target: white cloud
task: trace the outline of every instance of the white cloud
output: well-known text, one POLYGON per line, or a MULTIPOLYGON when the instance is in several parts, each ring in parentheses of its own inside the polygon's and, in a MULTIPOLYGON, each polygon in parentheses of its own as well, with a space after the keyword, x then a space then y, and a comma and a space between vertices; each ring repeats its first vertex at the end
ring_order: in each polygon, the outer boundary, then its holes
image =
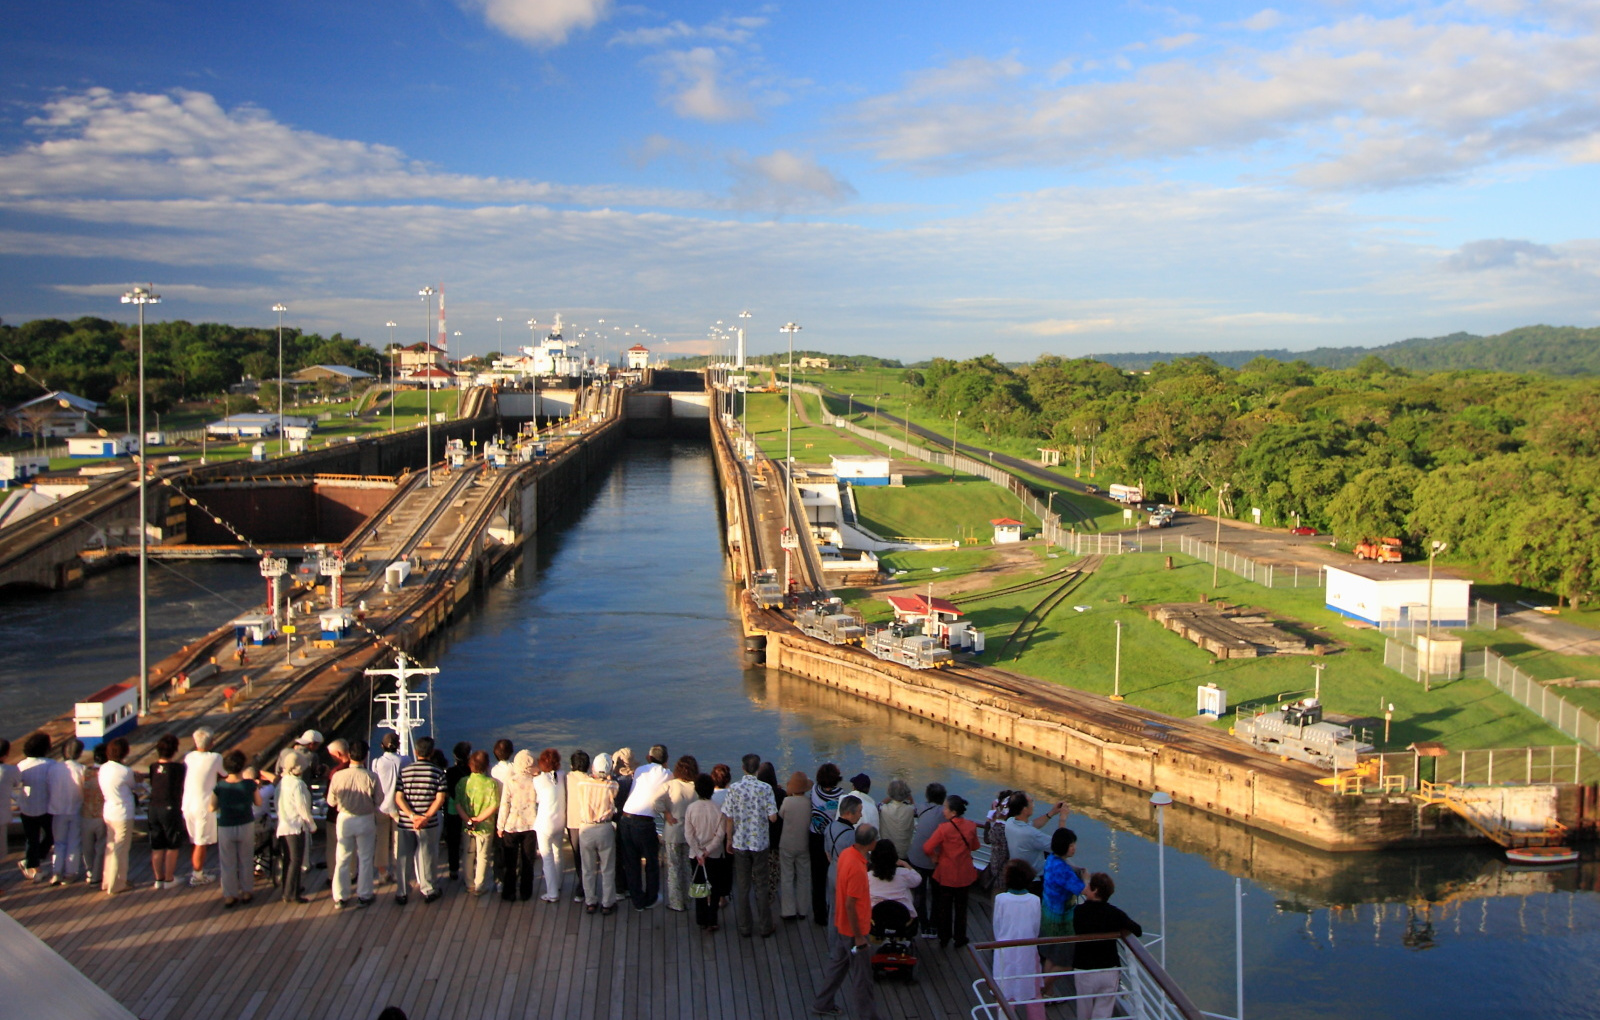
POLYGON ((669 92, 666 102, 679 116, 710 122, 723 122, 748 119, 754 116, 754 108, 750 101, 732 89, 724 79, 724 61, 715 48, 701 46, 663 54, 662 86, 669 92))
POLYGON ((702 336, 709 309, 751 305, 766 323, 801 320, 818 347, 911 355, 971 352, 974 336, 989 336, 1004 357, 1032 357, 1045 335, 1065 354, 1156 346, 1292 346, 1373 341, 1467 328, 1482 332, 1531 321, 1590 321, 1599 316, 1600 244, 1575 242, 1510 250, 1464 247, 1463 256, 1498 269, 1466 274, 1444 264, 1453 254, 1418 244, 1333 202, 1285 188, 1139 184, 1102 188, 1065 187, 1018 194, 961 217, 902 212, 886 227, 815 215, 795 220, 749 217, 751 207, 783 212, 851 209, 852 187, 810 153, 792 149, 719 159, 735 176, 730 194, 666 193, 692 213, 554 203, 552 193, 649 195, 644 189, 586 188, 441 174, 392 149, 287 128, 262 111, 225 111, 205 95, 131 96, 97 92, 58 99, 32 127, 47 137, 0 155, 0 258, 30 271, 0 275, 0 298, 12 317, 117 313, 108 291, 84 291, 84 280, 118 287, 125 273, 153 279, 168 299, 161 316, 265 322, 265 296, 287 300, 303 327, 381 339, 385 319, 415 316, 415 286, 445 278, 453 323, 492 323, 493 316, 603 308, 676 339, 702 336))
POLYGON ((811 156, 784 150, 777 150, 769 154, 752 158, 733 157, 729 160, 736 177, 734 195, 743 204, 761 209, 794 210, 837 204, 854 198, 857 193, 853 186, 816 162, 811 156))
POLYGON ((491 26, 512 37, 539 47, 559 45, 565 42, 572 31, 591 27, 607 15, 611 6, 611 0, 461 0, 468 8, 480 12, 491 26))
POLYGON ((226 110, 209 94, 180 90, 169 94, 119 93, 98 88, 53 99, 28 124, 44 138, 0 157, 0 194, 14 199, 71 194, 152 197, 223 197, 253 200, 550 202, 563 204, 697 207, 718 204, 713 196, 664 190, 568 185, 447 173, 410 159, 393 147, 342 139, 290 127, 252 106, 226 110))
POLYGON ((1197 33, 1184 33, 1174 36, 1161 38, 1154 40, 1153 45, 1158 49, 1164 52, 1170 52, 1187 47, 1203 38, 1197 33))
POLYGON ((1274 9, 1266 8, 1240 22, 1240 26, 1249 31, 1256 32, 1267 31, 1278 26, 1282 23, 1282 15, 1274 9))
POLYGON ((1147 62, 1123 75, 1061 85, 1058 68, 1032 72, 1011 59, 968 58, 909 76, 902 90, 860 102, 846 126, 854 141, 885 162, 927 170, 959 170, 990 166, 1091 166, 1118 161, 1179 159, 1205 152, 1229 151, 1318 187, 1388 187, 1455 177, 1503 160, 1533 157, 1589 158, 1600 149, 1600 33, 1558 22, 1529 23, 1530 16, 1502 23, 1408 17, 1381 19, 1360 15, 1292 35, 1275 48, 1239 44, 1209 61, 1176 57, 1147 62))
POLYGON ((757 29, 766 26, 768 18, 753 16, 725 16, 702 25, 692 26, 680 20, 675 20, 664 25, 618 31, 609 41, 609 45, 652 47, 679 45, 692 40, 702 40, 731 45, 741 45, 749 42, 757 29))
POLYGON ((1450 270, 1460 272, 1477 272, 1486 270, 1525 267, 1533 263, 1557 261, 1560 256, 1549 246, 1524 240, 1500 239, 1486 239, 1467 243, 1444 260, 1444 266, 1450 270))
POLYGON ((1039 337, 1058 337, 1085 333, 1102 334, 1117 329, 1120 324, 1116 318, 1103 317, 1086 319, 1051 319, 1022 323, 1015 327, 1016 331, 1039 337))

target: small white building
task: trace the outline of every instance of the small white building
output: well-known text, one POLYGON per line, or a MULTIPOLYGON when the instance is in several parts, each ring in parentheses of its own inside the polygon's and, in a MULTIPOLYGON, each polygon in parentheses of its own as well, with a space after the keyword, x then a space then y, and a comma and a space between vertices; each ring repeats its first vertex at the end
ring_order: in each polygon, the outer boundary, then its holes
POLYGON ((49 457, 40 454, 17 454, 0 455, 0 488, 14 482, 22 482, 38 474, 49 470, 49 457))
MULTIPOLYGON (((1339 614, 1376 625, 1413 623, 1426 626, 1428 620, 1429 594, 1428 567, 1424 564, 1358 562, 1341 567, 1326 567, 1326 607, 1339 614)), ((1468 624, 1471 599, 1471 581, 1435 572, 1432 584, 1433 625, 1443 627, 1460 627, 1468 624)))
POLYGON ((73 458, 107 458, 131 455, 139 449, 138 436, 126 435, 112 437, 93 435, 82 436, 69 436, 66 441, 69 456, 73 458))
POLYGON ((91 432, 90 417, 101 412, 104 406, 66 391, 57 390, 18 405, 5 413, 5 423, 15 435, 45 438, 59 438, 91 432))
POLYGON ((994 544, 1020 543, 1024 526, 1023 522, 1009 518, 990 519, 990 522, 994 529, 994 544))
MULTIPOLYGON (((278 434, 280 418, 274 413, 261 412, 235 414, 206 425, 208 436, 240 440, 265 438, 278 434)), ((287 434, 291 429, 309 431, 315 422, 308 418, 285 415, 281 421, 287 434)))
POLYGON ((649 365, 649 349, 642 345, 635 344, 626 351, 627 361, 627 368, 632 369, 646 369, 649 365))
POLYGON ((889 456, 867 455, 835 455, 830 458, 836 479, 858 486, 888 486, 890 482, 890 460, 889 456))

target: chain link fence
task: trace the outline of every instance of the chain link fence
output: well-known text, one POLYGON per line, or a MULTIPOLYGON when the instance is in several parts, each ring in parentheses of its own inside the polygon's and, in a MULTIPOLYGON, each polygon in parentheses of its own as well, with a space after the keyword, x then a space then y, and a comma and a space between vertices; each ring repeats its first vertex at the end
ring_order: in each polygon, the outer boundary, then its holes
POLYGON ((1324 569, 1262 562, 1224 549, 1220 550, 1212 543, 1188 535, 1180 536, 1180 552, 1208 563, 1217 563, 1220 568, 1246 580, 1271 588, 1321 587, 1324 583, 1324 569))
POLYGON ((1570 745, 1477 749, 1450 751, 1439 757, 1422 757, 1410 752, 1388 752, 1364 757, 1363 761, 1378 762, 1377 775, 1384 777, 1404 777, 1407 791, 1418 789, 1418 780, 1467 786, 1508 785, 1512 786, 1563 783, 1581 783, 1593 770, 1597 759, 1585 754, 1581 745, 1570 745))
MULTIPOLYGON (((895 436, 890 431, 868 429, 844 418, 829 416, 826 423, 890 449, 906 457, 983 478, 1004 488, 1018 499, 1022 508, 1040 520, 1043 537, 1050 545, 1064 545, 1071 536, 1062 524, 1060 515, 1054 512, 1017 478, 997 465, 960 454, 926 449, 895 436)), ((794 391, 820 396, 820 389, 795 383, 794 391)))

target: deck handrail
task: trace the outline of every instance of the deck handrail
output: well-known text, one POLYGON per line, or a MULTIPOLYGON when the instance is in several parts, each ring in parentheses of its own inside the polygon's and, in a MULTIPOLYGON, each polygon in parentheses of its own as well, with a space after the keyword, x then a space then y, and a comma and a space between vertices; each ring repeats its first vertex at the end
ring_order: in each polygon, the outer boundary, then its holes
POLYGON ((974 984, 975 993, 980 983, 986 985, 995 1002, 991 1003, 980 1001, 980 1008, 997 1008, 1009 1020, 1022 1020, 1021 1015, 1004 993, 981 953, 1010 948, 1035 947, 1115 940, 1132 959, 1133 964, 1151 979, 1181 1020, 1205 1020, 1207 1015, 1196 1006, 1140 941, 1129 932, 1089 934, 973 943, 966 948, 981 976, 974 984))

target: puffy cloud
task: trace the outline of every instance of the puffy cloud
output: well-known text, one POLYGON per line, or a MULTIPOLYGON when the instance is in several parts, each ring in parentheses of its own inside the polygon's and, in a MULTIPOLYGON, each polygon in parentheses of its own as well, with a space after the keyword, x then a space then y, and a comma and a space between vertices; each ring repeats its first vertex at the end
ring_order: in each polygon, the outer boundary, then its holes
POLYGON ((735 176, 730 194, 671 193, 644 208, 557 201, 552 197, 649 196, 649 191, 443 175, 396 150, 288 128, 260 110, 225 110, 198 93, 151 97, 94 92, 59 98, 31 126, 42 138, 0 155, 0 255, 31 270, 0 277, 0 301, 15 315, 112 313, 126 273, 153 278, 168 298, 161 315, 264 322, 266 306, 285 295, 302 327, 381 339, 383 321, 415 314, 415 286, 446 276, 453 323, 492 322, 495 314, 612 309, 676 340, 702 335, 708 308, 744 305, 803 320, 817 346, 872 350, 888 355, 970 352, 974 336, 989 336, 1003 357, 1032 357, 1045 336, 1064 354, 1168 345, 1263 346, 1364 342, 1464 328, 1486 331, 1539 320, 1590 321, 1598 315, 1600 244, 1552 244, 1557 260, 1539 260, 1537 246, 1502 255, 1471 247, 1479 262, 1513 259, 1515 269, 1463 274, 1442 264, 1451 254, 1419 244, 1324 198, 1289 189, 1144 183, 1102 188, 1064 187, 1017 194, 963 215, 904 214, 858 223, 816 213, 849 205, 854 189, 808 152, 706 157, 735 176), (812 212, 804 219, 751 218, 750 208, 812 212))
POLYGON ((1578 158, 1600 146, 1600 33, 1559 20, 1540 24, 1525 20, 1462 20, 1354 17, 1287 37, 1277 48, 1238 44, 1211 58, 1159 58, 1097 80, 1058 84, 1049 68, 1038 74, 1010 60, 965 59, 909 76, 903 89, 860 102, 845 124, 851 139, 880 159, 924 170, 966 170, 974 167, 1044 165, 1089 166, 1127 160, 1176 159, 1214 150, 1236 152, 1320 187, 1387 187, 1454 177, 1501 160, 1539 156, 1578 158))
POLYGON ((545 47, 563 44, 572 31, 591 27, 607 15, 611 6, 611 0, 461 0, 468 8, 480 12, 491 26, 508 35, 536 46, 545 47))
POLYGON ((585 205, 636 205, 694 207, 718 204, 715 198, 693 193, 576 185, 442 173, 388 146, 343 139, 293 128, 250 106, 226 110, 209 94, 179 90, 171 94, 115 93, 102 87, 53 99, 28 124, 44 138, 0 157, 0 194, 14 198, 77 194, 149 197, 221 197, 255 200, 542 202, 585 205))
POLYGON ((724 62, 716 49, 702 46, 663 54, 662 85, 669 93, 667 103, 679 116, 713 123, 748 119, 754 116, 754 107, 747 99, 731 90, 724 78, 724 62))

